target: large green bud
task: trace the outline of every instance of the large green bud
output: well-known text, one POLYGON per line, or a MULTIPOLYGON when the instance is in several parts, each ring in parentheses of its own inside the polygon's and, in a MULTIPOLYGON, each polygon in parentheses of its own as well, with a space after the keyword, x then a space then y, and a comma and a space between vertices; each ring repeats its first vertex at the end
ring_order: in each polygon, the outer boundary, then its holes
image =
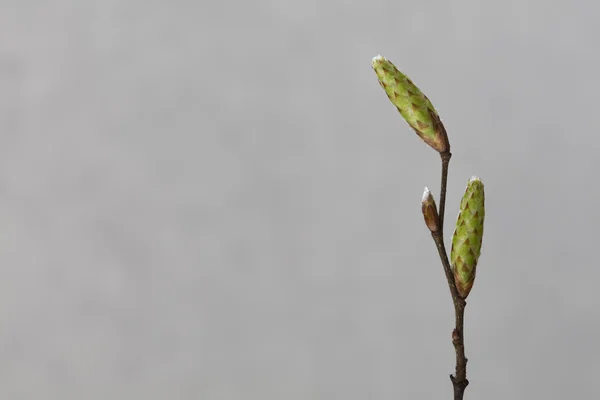
POLYGON ((452 238, 451 261, 453 269, 456 286, 459 294, 463 299, 467 297, 473 285, 476 273, 476 268, 480 253, 482 242, 485 214, 485 206, 484 185, 478 177, 472 177, 469 181, 464 195, 460 204, 460 209, 454 233, 452 238))
POLYGON ((377 75, 380 84, 385 91, 388 97, 395 106, 406 121, 425 142, 437 151, 441 153, 450 151, 450 147, 445 129, 441 121, 437 112, 429 100, 409 78, 397 69, 395 65, 382 56, 375 56, 372 61, 372 65, 377 75))

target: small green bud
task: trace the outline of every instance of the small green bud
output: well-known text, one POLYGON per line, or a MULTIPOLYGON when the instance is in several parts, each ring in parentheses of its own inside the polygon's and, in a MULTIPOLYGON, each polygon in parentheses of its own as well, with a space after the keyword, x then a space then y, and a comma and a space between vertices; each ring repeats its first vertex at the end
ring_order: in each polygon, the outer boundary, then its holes
POLYGON ((473 285, 476 273, 476 268, 480 253, 482 242, 485 214, 485 208, 484 203, 485 199, 483 182, 477 177, 472 177, 469 181, 464 195, 461 201, 459 214, 457 219, 456 228, 452 238, 451 261, 453 267, 454 277, 458 292, 463 299, 467 297, 473 285))
POLYGON ((429 100, 413 83, 410 79, 396 68, 396 66, 385 58, 379 55, 373 58, 372 62, 372 66, 378 78, 380 84, 385 91, 389 99, 396 107, 402 116, 421 138, 429 145, 437 151, 441 153, 450 151, 450 146, 448 140, 446 131, 441 121, 437 112, 429 100))
POLYGON ((422 199, 422 212, 424 217, 425 223, 429 229, 433 233, 439 231, 439 218, 436 206, 435 201, 431 193, 426 186, 422 199))

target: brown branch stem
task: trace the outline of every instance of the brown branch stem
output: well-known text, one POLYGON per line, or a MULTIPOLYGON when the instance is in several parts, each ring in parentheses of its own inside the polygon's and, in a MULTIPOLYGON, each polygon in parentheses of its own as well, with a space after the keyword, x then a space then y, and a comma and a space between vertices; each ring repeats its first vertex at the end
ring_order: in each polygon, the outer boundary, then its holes
POLYGON ((432 236, 439 253, 453 301, 455 312, 455 328, 452 333, 452 341, 455 348, 456 360, 455 374, 450 376, 454 390, 454 400, 463 400, 464 392, 469 383, 466 377, 466 370, 467 358, 465 357, 464 336, 464 313, 466 302, 459 294, 455 284, 454 277, 444 244, 443 228, 444 224, 446 192, 447 186, 448 167, 451 156, 451 152, 441 153, 442 167, 441 187, 439 209, 439 228, 432 236))
POLYGON ((443 233, 445 210, 446 194, 447 184, 448 168, 450 160, 452 154, 448 151, 444 153, 441 153, 442 167, 441 187, 440 194, 440 200, 438 216, 439 214, 439 230, 442 234, 443 238, 443 233))

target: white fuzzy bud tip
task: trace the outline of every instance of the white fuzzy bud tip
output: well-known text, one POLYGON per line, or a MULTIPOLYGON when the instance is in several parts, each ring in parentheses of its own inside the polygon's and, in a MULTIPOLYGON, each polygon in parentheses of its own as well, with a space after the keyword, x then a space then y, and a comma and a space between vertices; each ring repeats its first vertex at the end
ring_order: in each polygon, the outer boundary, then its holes
POLYGON ((430 190, 429 190, 426 186, 423 194, 422 201, 425 201, 431 194, 430 190))
POLYGON ((386 61, 385 57, 381 56, 382 55, 378 55, 374 57, 373 57, 372 61, 372 65, 378 64, 382 62, 386 61))

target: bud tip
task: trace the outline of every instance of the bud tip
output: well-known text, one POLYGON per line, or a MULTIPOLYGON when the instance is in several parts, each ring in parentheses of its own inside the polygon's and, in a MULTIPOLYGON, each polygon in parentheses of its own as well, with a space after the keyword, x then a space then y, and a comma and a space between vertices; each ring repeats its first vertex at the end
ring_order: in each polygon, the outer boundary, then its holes
POLYGON ((375 68, 376 68, 377 65, 383 63, 387 61, 384 56, 378 55, 374 57, 373 56, 372 63, 372 67, 375 68))
POLYGON ((425 201, 431 194, 430 189, 429 191, 428 187, 425 187, 424 193, 423 194, 422 201, 425 201))

